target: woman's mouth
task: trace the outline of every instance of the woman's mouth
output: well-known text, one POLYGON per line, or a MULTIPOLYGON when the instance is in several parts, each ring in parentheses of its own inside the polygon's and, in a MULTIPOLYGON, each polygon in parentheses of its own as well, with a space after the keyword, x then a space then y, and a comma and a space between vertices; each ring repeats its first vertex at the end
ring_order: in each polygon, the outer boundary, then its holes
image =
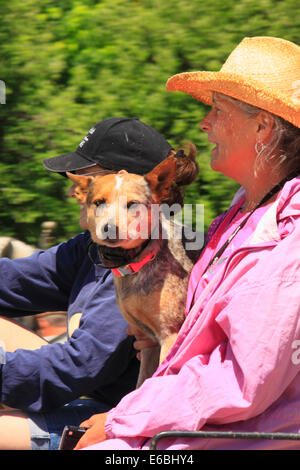
POLYGON ((218 144, 214 141, 212 141, 208 139, 208 140, 210 143, 215 145, 215 147, 210 151, 212 152, 216 151, 218 147, 218 144))

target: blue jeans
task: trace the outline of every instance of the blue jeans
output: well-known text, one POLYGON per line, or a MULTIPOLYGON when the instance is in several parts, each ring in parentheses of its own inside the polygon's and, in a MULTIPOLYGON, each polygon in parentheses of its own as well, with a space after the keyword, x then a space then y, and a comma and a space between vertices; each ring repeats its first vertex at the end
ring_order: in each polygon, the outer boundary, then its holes
POLYGON ((79 426, 81 422, 82 422, 95 414, 107 412, 110 408, 107 404, 104 404, 96 400, 87 398, 79 398, 67 404, 60 408, 50 412, 42 413, 27 413, 27 417, 29 421, 31 436, 31 450, 57 450, 59 446, 60 441, 63 430, 66 425, 70 425, 79 426))

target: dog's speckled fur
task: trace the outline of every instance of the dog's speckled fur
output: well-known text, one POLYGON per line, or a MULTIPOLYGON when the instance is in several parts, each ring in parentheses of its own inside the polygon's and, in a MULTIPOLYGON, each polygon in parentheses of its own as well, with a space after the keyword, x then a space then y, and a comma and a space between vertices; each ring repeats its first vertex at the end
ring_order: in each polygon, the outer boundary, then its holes
MULTIPOLYGON (((146 264, 136 273, 120 277, 114 275, 116 297, 119 308, 128 323, 142 330, 150 337, 158 342, 159 346, 155 348, 143 349, 141 353, 141 365, 138 386, 147 378, 152 375, 171 347, 184 320, 188 277, 193 266, 200 254, 200 250, 185 250, 186 242, 190 243, 191 239, 186 240, 184 228, 180 226, 182 237, 174 236, 175 227, 178 235, 178 223, 168 220, 160 213, 159 222, 160 239, 151 239, 146 248, 131 261, 136 262, 141 260, 149 253, 155 252, 156 256, 146 264)), ((148 208, 148 219, 145 223, 149 225, 151 204, 159 202, 163 194, 167 192, 174 178, 176 163, 174 157, 169 157, 145 177, 131 174, 123 171, 113 175, 89 177, 67 174, 78 186, 79 196, 88 203, 88 223, 93 241, 100 246, 115 246, 138 249, 145 240, 138 239, 124 243, 120 239, 117 243, 106 239, 99 239, 99 228, 110 222, 113 205, 120 196, 125 197, 127 202, 133 200, 141 203, 148 208), (102 201, 103 210, 97 212, 96 202, 102 201)), ((118 213, 114 212, 117 221, 122 209, 118 208, 118 213)), ((131 216, 127 213, 129 225, 131 216)), ((123 209, 129 211, 127 207, 123 209)))

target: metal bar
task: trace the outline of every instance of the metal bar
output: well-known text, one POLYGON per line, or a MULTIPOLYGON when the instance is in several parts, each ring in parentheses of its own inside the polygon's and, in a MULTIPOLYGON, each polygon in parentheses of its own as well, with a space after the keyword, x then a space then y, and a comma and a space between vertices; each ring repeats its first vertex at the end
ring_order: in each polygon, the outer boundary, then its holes
POLYGON ((150 446, 150 450, 155 450, 158 443, 161 439, 170 438, 176 438, 180 437, 185 438, 219 438, 242 439, 256 439, 279 440, 300 440, 300 433, 285 433, 275 432, 271 433, 259 432, 234 432, 228 431, 228 432, 194 431, 166 431, 157 434, 152 438, 150 446))

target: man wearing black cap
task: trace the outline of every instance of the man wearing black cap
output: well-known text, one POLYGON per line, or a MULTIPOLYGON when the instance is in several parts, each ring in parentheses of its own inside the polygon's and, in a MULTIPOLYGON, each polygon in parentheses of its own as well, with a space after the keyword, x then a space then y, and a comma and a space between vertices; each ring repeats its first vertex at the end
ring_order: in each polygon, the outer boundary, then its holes
POLYGON ((171 147, 168 143, 157 131, 143 123, 136 118, 110 118, 100 122, 90 129, 88 133, 80 143, 75 152, 68 153, 60 156, 44 160, 44 165, 48 170, 60 173, 71 172, 75 170, 92 167, 96 164, 103 168, 118 171, 123 168, 129 172, 139 174, 145 174, 149 172, 165 158, 171 149, 171 147))
MULTIPOLYGON (((135 387, 138 370, 138 363, 132 344, 132 338, 125 333, 127 326, 116 305, 112 275, 100 262, 91 244, 90 234, 87 230, 70 240, 46 251, 38 251, 28 258, 13 260, 2 258, 0 262, 0 314, 7 317, 52 311, 68 310, 68 342, 48 345, 42 338, 37 340, 37 349, 31 350, 26 345, 27 331, 22 340, 23 329, 5 319, 0 319, 0 403, 23 411, 3 411, 0 415, 0 449, 35 449, 40 450, 57 449, 63 428, 66 424, 77 425, 95 413, 104 412, 116 405, 121 398, 135 387)), ((95 125, 82 140, 75 152, 44 160, 44 166, 51 171, 60 173, 71 172, 90 174, 116 172, 122 169, 139 174, 146 174, 167 156, 171 147, 159 133, 137 119, 109 118, 95 125)), ((83 229, 87 228, 85 207, 81 206, 80 225, 83 229)), ((74 196, 72 188, 69 195, 74 196)))

